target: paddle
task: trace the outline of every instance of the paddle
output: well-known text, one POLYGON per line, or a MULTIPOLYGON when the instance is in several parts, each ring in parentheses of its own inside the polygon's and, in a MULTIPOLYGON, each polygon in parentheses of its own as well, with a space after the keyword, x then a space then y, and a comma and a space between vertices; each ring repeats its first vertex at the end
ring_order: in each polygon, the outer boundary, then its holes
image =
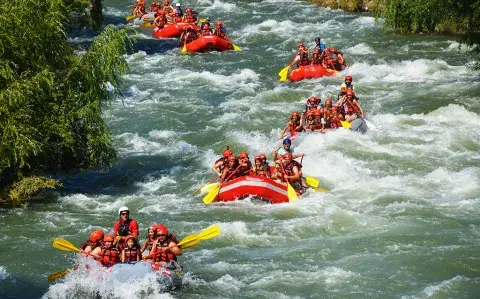
POLYGON ((74 269, 72 267, 71 269, 61 270, 53 273, 48 276, 48 280, 49 282, 53 282, 60 278, 64 277, 67 274, 74 269))
POLYGON ((367 126, 370 130, 376 130, 376 128, 371 122, 364 118, 364 120, 367 126))
POLYGON ((138 26, 145 29, 149 29, 153 27, 154 25, 151 23, 143 23, 138 26))
POLYGON ((199 19, 198 22, 201 23, 205 23, 207 21, 204 17, 203 19, 199 19))
POLYGON ((346 121, 340 121, 342 125, 343 128, 348 129, 351 127, 351 123, 350 123, 346 121))
POLYGON ((219 176, 216 176, 207 183, 201 186, 192 192, 192 194, 193 194, 201 190, 202 192, 203 190, 203 189, 209 185, 214 181, 220 178, 219 176))
POLYGON ((285 82, 287 78, 289 69, 290 69, 290 65, 287 66, 281 70, 278 74, 280 77, 280 82, 285 82))
POLYGON ((238 46, 232 43, 233 49, 235 51, 241 51, 241 48, 238 46))
MULTIPOLYGON (((209 204, 213 202, 217 196, 223 183, 222 184, 218 184, 218 186, 214 187, 203 199, 204 204, 209 204)), ((240 164, 235 171, 230 174, 230 175, 224 182, 229 180, 232 175, 241 167, 241 164, 240 164)))
POLYGON ((144 22, 152 22, 156 19, 152 18, 146 17, 142 19, 144 22))
POLYGON ((188 53, 187 50, 186 46, 186 42, 185 42, 181 51, 181 54, 187 54, 188 53))
POLYGON ((319 180, 313 177, 306 177, 305 180, 308 185, 313 188, 317 188, 319 185, 319 180))
POLYGON ((213 189, 217 187, 220 183, 216 182, 218 183, 213 183, 205 185, 201 190, 201 192, 202 194, 208 192, 212 191, 213 189))
POLYGON ((137 16, 127 16, 126 19, 127 22, 133 21, 136 17, 137 16))
POLYGON ((53 247, 65 251, 73 251, 80 252, 81 250, 74 245, 68 241, 60 238, 56 238, 53 243, 53 247))

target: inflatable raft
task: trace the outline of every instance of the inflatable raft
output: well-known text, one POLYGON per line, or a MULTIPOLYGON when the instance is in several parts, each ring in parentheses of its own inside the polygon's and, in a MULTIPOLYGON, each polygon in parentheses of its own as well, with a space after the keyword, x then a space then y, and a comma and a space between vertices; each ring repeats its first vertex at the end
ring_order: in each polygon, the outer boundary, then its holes
POLYGON ((289 79, 289 80, 293 82, 302 80, 307 79, 319 78, 325 76, 335 76, 337 72, 335 70, 327 69, 322 66, 318 65, 309 65, 307 66, 302 66, 297 68, 290 72, 289 79))
POLYGON ((199 29, 197 25, 193 23, 178 23, 174 24, 169 24, 162 28, 154 28, 152 32, 152 35, 156 38, 169 38, 180 37, 183 31, 191 27, 192 27, 197 30, 199 29))
POLYGON ((233 44, 230 42, 217 36, 203 36, 185 45, 188 52, 200 52, 208 50, 213 50, 222 51, 233 50, 233 44))
POLYGON ((142 278, 146 275, 151 274, 156 275, 157 281, 161 284, 168 288, 178 288, 182 286, 183 273, 182 268, 179 264, 173 262, 163 269, 160 266, 143 261, 133 263, 119 263, 105 270, 110 273, 108 279, 123 282, 127 282, 130 280, 137 280, 142 278))
POLYGON ((287 186, 276 182, 269 178, 261 176, 243 176, 225 183, 221 187, 217 196, 214 201, 232 201, 244 198, 249 196, 253 196, 267 201, 271 203, 284 203, 289 202, 288 195, 287 186))

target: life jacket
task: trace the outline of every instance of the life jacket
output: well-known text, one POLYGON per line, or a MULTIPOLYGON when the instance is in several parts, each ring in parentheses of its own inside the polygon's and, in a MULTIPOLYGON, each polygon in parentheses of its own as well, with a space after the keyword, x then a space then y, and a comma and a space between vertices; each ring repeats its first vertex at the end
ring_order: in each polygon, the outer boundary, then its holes
POLYGON ((289 128, 291 135, 294 132, 302 132, 303 130, 303 128, 296 129, 300 124, 300 119, 296 119, 298 120, 295 122, 292 121, 294 120, 290 120, 290 123, 289 128))
POLYGON ((129 228, 130 222, 131 224, 132 219, 128 218, 124 223, 123 221, 119 221, 118 235, 124 237, 129 235, 130 233, 129 228))
POLYGON ((101 250, 100 255, 101 260, 100 261, 103 266, 110 267, 117 263, 119 259, 119 252, 115 247, 107 248, 103 246, 102 246, 101 250))
POLYGON ((297 66, 305 66, 310 64, 308 57, 308 53, 305 53, 305 52, 301 54, 300 59, 297 64, 297 66))
POLYGON ((347 100, 346 100, 343 105, 344 110, 345 114, 349 115, 354 114, 360 114, 360 110, 358 106, 354 103, 347 100))
POLYGON ((81 251, 87 249, 85 248, 89 246, 93 249, 92 250, 97 247, 103 246, 104 245, 102 241, 93 242, 89 240, 88 240, 80 246, 81 251))
POLYGON ((314 65, 321 65, 321 63, 320 54, 315 54, 312 56, 312 60, 311 64, 314 65))
POLYGON ((253 174, 257 176, 270 177, 270 166, 267 164, 261 164, 259 168, 257 168, 255 164, 254 168, 254 172, 253 174))
POLYGON ((232 180, 238 177, 239 176, 238 173, 237 169, 238 167, 238 163, 235 163, 232 168, 227 168, 227 172, 225 178, 225 182, 232 180))
POLYGON ((182 22, 182 17, 180 16, 174 16, 172 21, 174 22, 172 23, 178 23, 182 22))
POLYGON ((176 242, 170 238, 170 234, 165 240, 162 244, 158 239, 157 241, 157 245, 156 247, 162 252, 157 254, 157 252, 153 253, 155 254, 154 259, 155 262, 162 262, 175 261, 177 260, 176 255, 169 251, 170 252, 163 252, 161 248, 166 248, 172 242, 179 243, 177 242, 176 242))
POLYGON ((210 29, 202 29, 201 31, 203 36, 212 36, 212 33, 210 29))
POLYGON ((242 166, 238 168, 237 173, 237 177, 245 176, 250 175, 250 171, 252 167, 252 165, 250 161, 247 161, 247 166, 242 166))
POLYGON ((326 107, 324 108, 325 110, 327 126, 330 128, 337 128, 342 126, 339 118, 338 117, 337 111, 337 107, 333 106, 331 107, 326 107))
POLYGON ((133 248, 125 247, 124 251, 125 257, 125 262, 136 262, 137 260, 137 256, 140 249, 136 244, 133 248))
POLYGON ((183 18, 183 22, 188 23, 196 23, 197 19, 197 18, 192 15, 184 15, 183 18))
POLYGON ((161 17, 157 17, 155 20, 155 27, 162 28, 166 25, 167 21, 165 17, 165 16, 161 17))
POLYGON ((151 251, 153 245, 154 239, 151 239, 150 236, 147 236, 147 240, 146 238, 145 243, 148 245, 145 248, 145 250, 147 250, 151 251))
MULTIPOLYGON (((188 36, 185 41, 187 44, 197 39, 198 39, 198 33, 196 31, 192 30, 190 32, 189 30, 188 36)), ((219 168, 222 170, 220 170, 221 172, 224 168, 224 165, 223 165, 219 168)), ((217 161, 219 161, 218 159, 217 161)))
MULTIPOLYGON (((301 177, 301 171, 302 165, 298 162, 294 160, 293 159, 289 165, 283 165, 285 173, 288 176, 292 176, 296 174, 294 172, 293 169, 296 165, 299 172, 299 173, 301 177)), ((301 180, 301 178, 297 179, 299 180, 292 181, 290 182, 295 182, 301 180)))
POLYGON ((222 32, 221 31, 219 28, 216 28, 214 32, 214 35, 219 37, 223 39, 226 39, 226 35, 222 32))

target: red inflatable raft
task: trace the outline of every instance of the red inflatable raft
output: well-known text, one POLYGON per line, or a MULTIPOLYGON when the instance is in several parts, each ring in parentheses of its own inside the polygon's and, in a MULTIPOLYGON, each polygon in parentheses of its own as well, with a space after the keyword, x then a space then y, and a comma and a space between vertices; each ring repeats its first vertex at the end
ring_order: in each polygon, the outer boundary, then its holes
POLYGON ((291 81, 300 81, 305 79, 309 79, 318 78, 325 76, 332 76, 336 75, 337 72, 335 70, 327 69, 322 66, 318 65, 310 65, 306 66, 302 66, 290 72, 289 79, 291 81))
POLYGON ((243 176, 223 184, 217 196, 214 201, 232 201, 250 196, 254 196, 263 199, 272 203, 284 203, 289 201, 288 198, 287 186, 276 182, 269 178, 261 176, 243 176))
POLYGON ((158 28, 154 28, 152 32, 152 35, 156 38, 167 38, 180 37, 182 32, 187 29, 191 27, 192 27, 197 30, 198 30, 198 26, 196 24, 192 23, 177 23, 175 24, 170 24, 160 29, 158 28))
POLYGON ((229 50, 233 50, 233 44, 230 42, 217 36, 203 36, 185 45, 188 52, 199 52, 209 50, 225 51, 229 50))

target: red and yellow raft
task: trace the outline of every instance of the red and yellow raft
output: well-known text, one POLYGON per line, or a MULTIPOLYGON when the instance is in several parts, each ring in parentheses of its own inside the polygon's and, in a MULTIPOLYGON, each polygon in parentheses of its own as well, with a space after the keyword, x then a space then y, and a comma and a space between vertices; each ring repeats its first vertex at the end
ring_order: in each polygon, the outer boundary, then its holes
POLYGON ((294 82, 296 81, 300 81, 306 79, 310 79, 319 78, 325 76, 335 76, 337 73, 337 71, 325 68, 323 66, 319 65, 309 65, 307 66, 303 66, 299 67, 292 71, 291 72, 289 76, 289 80, 294 82))
POLYGON ((233 45, 231 42, 221 38, 217 36, 203 36, 185 45, 188 52, 200 52, 208 50, 213 50, 222 51, 233 50, 233 45))
POLYGON ((199 29, 197 25, 193 23, 185 23, 181 23, 169 24, 162 28, 154 28, 152 32, 152 35, 156 38, 169 38, 180 37, 183 31, 184 31, 189 28, 193 28, 197 30, 199 29))
POLYGON ((242 176, 223 184, 218 193, 214 201, 232 201, 250 196, 253 196, 267 201, 271 203, 284 203, 289 202, 288 195, 287 186, 276 182, 269 178, 261 176, 242 176))

